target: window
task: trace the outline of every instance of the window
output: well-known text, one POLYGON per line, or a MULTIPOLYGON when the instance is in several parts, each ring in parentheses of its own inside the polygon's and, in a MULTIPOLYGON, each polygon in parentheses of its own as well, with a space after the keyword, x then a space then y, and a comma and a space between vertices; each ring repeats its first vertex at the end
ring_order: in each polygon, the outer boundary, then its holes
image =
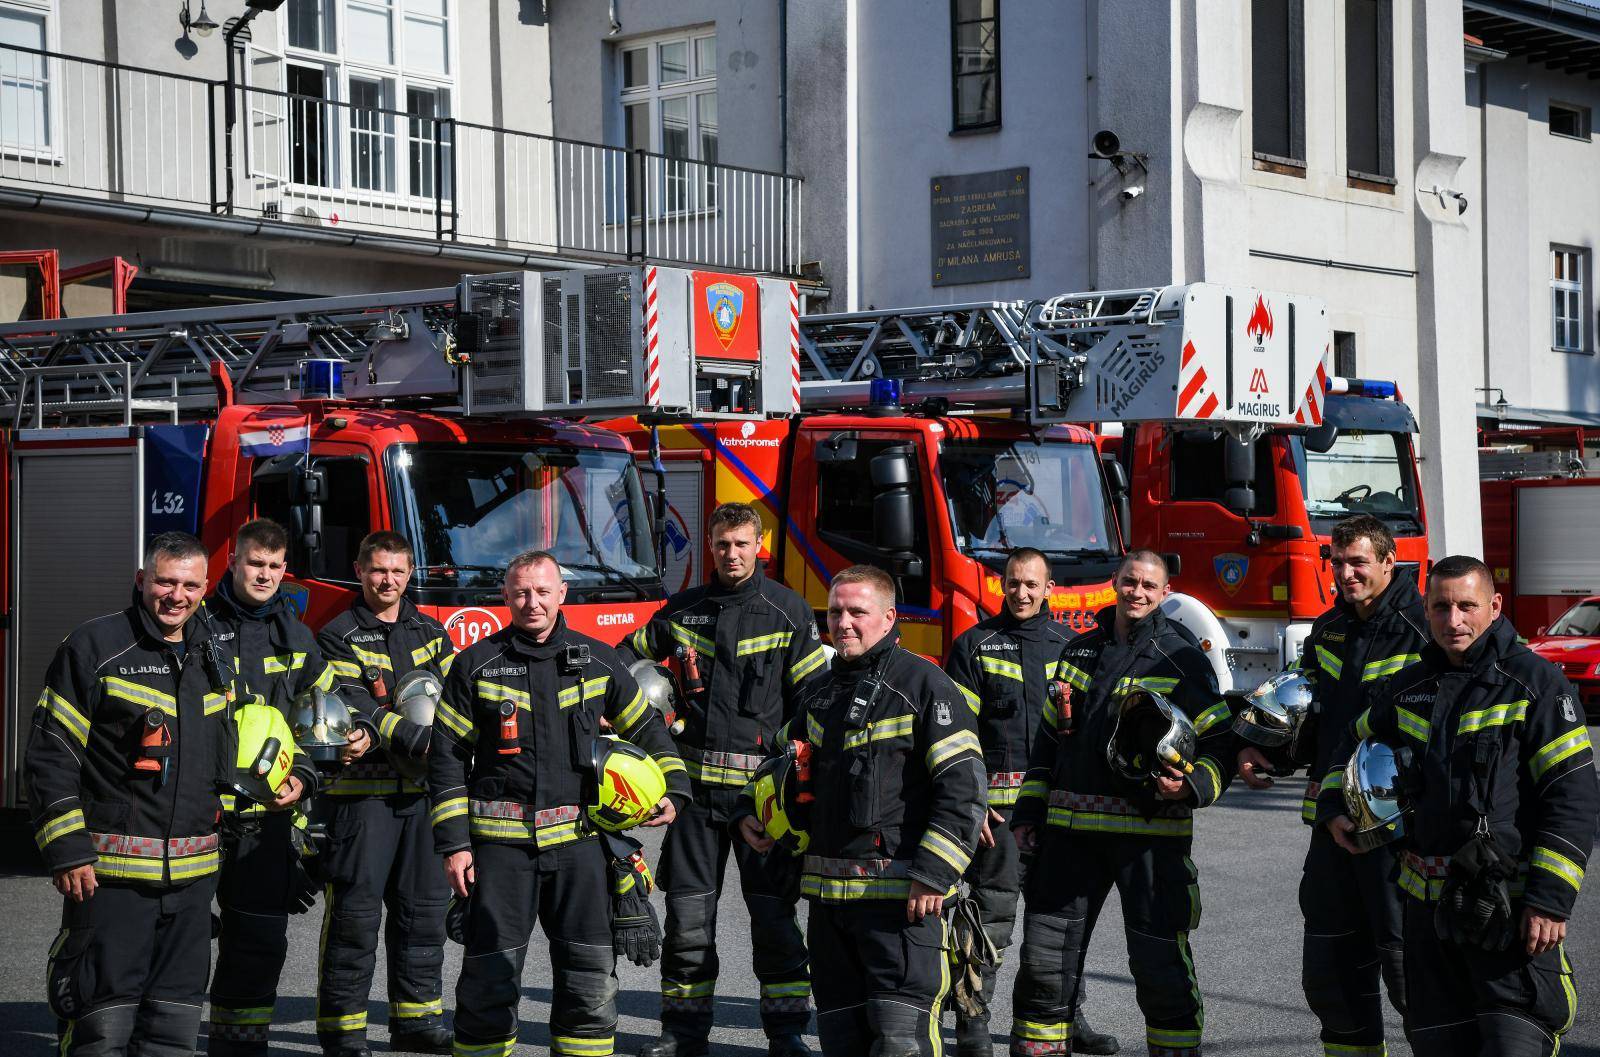
POLYGON ((1254 155, 1259 160, 1297 165, 1303 169, 1305 160, 1304 25, 1304 0, 1252 0, 1252 142, 1254 155))
POLYGON ((1393 138, 1393 16, 1391 0, 1345 0, 1346 121, 1346 146, 1348 177, 1357 184, 1366 183, 1393 186, 1395 173, 1393 138))
POLYGON ((1550 286, 1552 294, 1552 349, 1573 353, 1586 351, 1585 319, 1586 313, 1585 287, 1588 251, 1553 246, 1550 286))
POLYGON ((717 60, 714 32, 685 32, 680 35, 629 42, 618 47, 623 146, 630 152, 637 150, 664 155, 666 161, 646 166, 646 172, 629 181, 629 208, 631 217, 643 212, 642 192, 648 181, 654 213, 716 208, 718 141, 716 86, 717 60))
POLYGON ((52 61, 40 55, 10 49, 23 48, 39 51, 50 50, 50 17, 53 12, 49 0, 15 0, 0 6, 0 149, 36 154, 50 151, 57 140, 52 126, 56 119, 51 104, 52 61))
POLYGON ((1590 112, 1588 108, 1551 101, 1548 108, 1548 122, 1549 132, 1553 135, 1576 138, 1586 140, 1590 139, 1590 112))
POLYGON ((311 554, 307 575, 323 580, 351 582, 361 540, 371 531, 367 460, 355 457, 315 458, 312 464, 325 474, 327 499, 322 502, 320 547, 311 554))
POLYGON ((999 0, 951 0, 951 27, 953 131, 959 132, 995 128, 1001 125, 1001 86, 999 0))
MULTIPOLYGON (((848 560, 883 565, 884 557, 874 544, 874 499, 879 490, 872 482, 871 459, 890 448, 909 447, 907 439, 862 439, 857 443, 857 457, 848 461, 817 463, 817 530, 820 539, 848 560)), ((929 571, 925 566, 920 576, 896 576, 903 602, 928 606, 930 597, 929 571)), ((917 555, 928 555, 926 517, 916 519, 916 535, 912 550, 917 555)), ((914 509, 925 512, 920 477, 914 475, 910 487, 914 509)))
POLYGON ((450 0, 289 0, 284 9, 286 49, 290 175, 294 183, 312 187, 345 188, 384 195, 448 196, 451 145, 448 120, 453 76, 450 0))
MULTIPOLYGON (((1200 501, 1224 505, 1231 485, 1227 479, 1226 446, 1230 439, 1224 432, 1196 429, 1171 432, 1171 496, 1174 501, 1200 501)), ((1275 478, 1271 443, 1261 440, 1254 445, 1255 503, 1249 513, 1254 516, 1270 516, 1276 512, 1275 478)))
POLYGON ((1334 340, 1334 355, 1333 372, 1336 377, 1359 377, 1356 353, 1356 336, 1353 332, 1335 331, 1333 336, 1334 340))

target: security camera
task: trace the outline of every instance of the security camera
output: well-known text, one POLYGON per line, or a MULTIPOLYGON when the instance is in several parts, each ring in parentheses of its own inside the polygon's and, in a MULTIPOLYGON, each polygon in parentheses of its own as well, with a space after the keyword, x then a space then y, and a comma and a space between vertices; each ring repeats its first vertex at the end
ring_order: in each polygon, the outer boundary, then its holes
POLYGON ((1119 193, 1119 197, 1125 201, 1130 201, 1139 197, 1144 194, 1144 187, 1136 185, 1122 189, 1119 193))

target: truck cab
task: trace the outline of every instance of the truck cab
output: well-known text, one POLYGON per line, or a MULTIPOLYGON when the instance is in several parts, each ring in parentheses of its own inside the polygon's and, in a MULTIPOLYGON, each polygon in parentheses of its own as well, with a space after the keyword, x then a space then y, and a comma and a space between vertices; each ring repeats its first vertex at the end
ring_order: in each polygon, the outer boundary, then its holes
POLYGON ((1297 659, 1311 623, 1335 601, 1329 557, 1330 533, 1340 519, 1363 512, 1381 519, 1397 539, 1397 563, 1421 577, 1427 558, 1426 525, 1414 447, 1415 419, 1389 383, 1340 379, 1326 396, 1320 426, 1273 428, 1245 444, 1222 432, 1178 424, 1141 424, 1124 456, 1128 461, 1136 544, 1178 554, 1186 574, 1166 609, 1206 645, 1226 691, 1246 692, 1297 659))

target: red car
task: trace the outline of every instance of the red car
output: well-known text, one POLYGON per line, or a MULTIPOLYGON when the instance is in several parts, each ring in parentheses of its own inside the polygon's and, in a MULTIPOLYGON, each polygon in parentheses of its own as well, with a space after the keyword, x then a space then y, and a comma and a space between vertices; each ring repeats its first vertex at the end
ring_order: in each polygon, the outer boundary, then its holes
POLYGON ((1529 647, 1540 656, 1558 665, 1577 689, 1587 718, 1591 724, 1600 723, 1600 596, 1590 596, 1576 603, 1553 623, 1529 641, 1529 647))

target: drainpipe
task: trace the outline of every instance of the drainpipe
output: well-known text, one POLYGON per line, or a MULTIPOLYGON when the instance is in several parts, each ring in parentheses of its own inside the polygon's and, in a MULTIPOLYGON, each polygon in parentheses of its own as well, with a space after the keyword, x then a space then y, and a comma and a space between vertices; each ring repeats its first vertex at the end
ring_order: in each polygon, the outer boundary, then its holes
POLYGON ((779 0, 778 5, 779 81, 779 96, 780 112, 779 116, 780 158, 779 172, 788 175, 788 79, 787 38, 788 0, 779 0))

